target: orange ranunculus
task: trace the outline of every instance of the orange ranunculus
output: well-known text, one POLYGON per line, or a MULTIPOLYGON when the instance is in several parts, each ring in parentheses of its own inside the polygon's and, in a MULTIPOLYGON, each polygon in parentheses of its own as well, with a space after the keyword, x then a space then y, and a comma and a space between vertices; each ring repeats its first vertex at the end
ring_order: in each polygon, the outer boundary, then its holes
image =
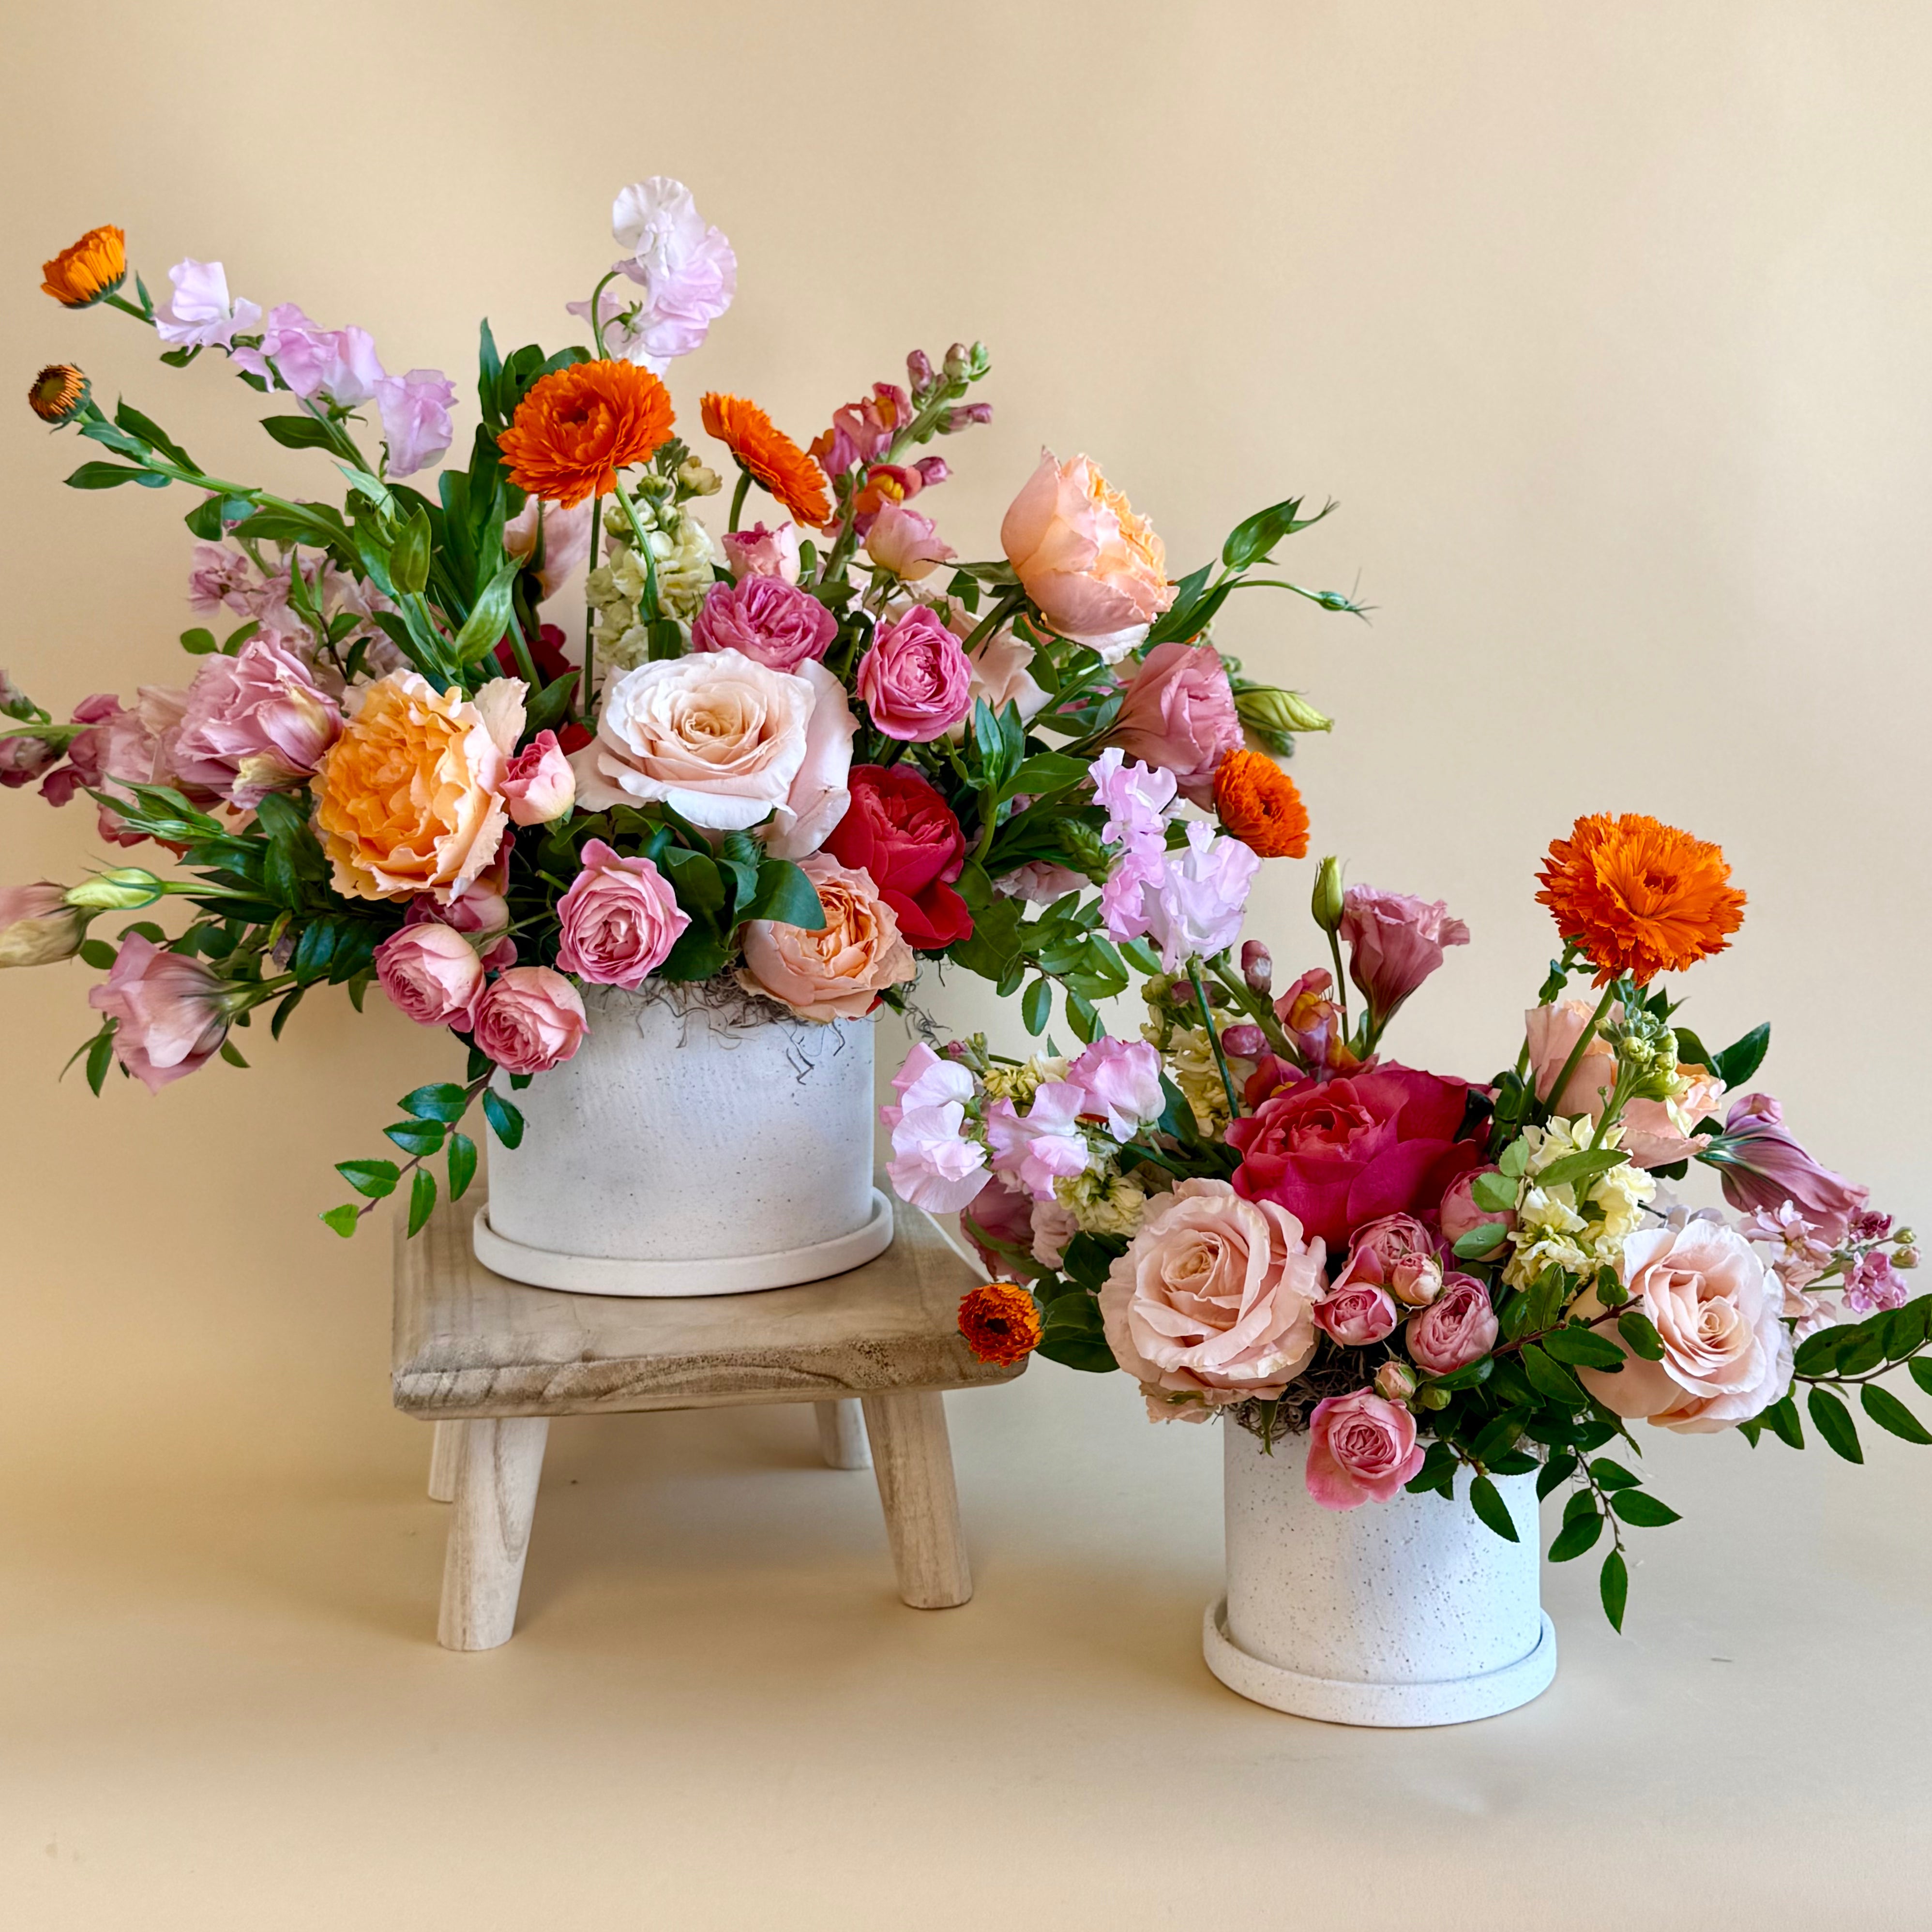
POLYGON ((1243 748, 1230 751, 1222 758, 1214 778, 1213 792, 1217 812, 1225 830, 1264 858, 1306 856, 1310 821, 1298 788, 1290 777, 1266 755, 1243 748))
POLYGON ((1023 1360, 1039 1346, 1042 1324, 1034 1298, 1024 1288, 996 1281, 970 1291, 960 1302, 957 1325, 974 1354, 980 1360, 1004 1366, 1023 1360))
POLYGON ((1730 884, 1730 869, 1720 848, 1643 814, 1594 814, 1578 818, 1568 838, 1552 842, 1536 898, 1551 910, 1561 937, 1576 942, 1595 967, 1598 986, 1626 972, 1641 986, 1662 970, 1679 970, 1727 946, 1727 936, 1741 926, 1745 896, 1730 884))
POLYGON ((607 360, 567 366, 540 379, 526 394, 497 444, 515 484, 567 509, 592 496, 603 496, 616 488, 619 470, 647 462, 670 437, 674 417, 668 392, 657 376, 628 362, 607 360))
POLYGON ((524 728, 521 682, 496 679, 469 700, 456 688, 440 694, 417 673, 398 670, 376 682, 317 770, 316 824, 333 868, 334 890, 348 897, 392 898, 431 892, 444 904, 496 858, 508 818, 500 788, 504 761, 524 728))
POLYGON ((56 427, 70 420, 88 400, 90 391, 89 380, 79 368, 70 364, 58 364, 44 366, 30 386, 27 398, 34 412, 42 422, 56 427))
POLYGON ((773 425, 765 411, 743 398, 711 392, 700 398, 703 424, 707 433, 724 443, 735 459, 763 488, 802 523, 822 526, 830 518, 831 509, 822 471, 810 456, 773 425))
POLYGON ((126 276, 124 235, 121 228, 110 225, 92 229, 44 265, 43 290, 68 308, 78 308, 92 305, 118 289, 126 276))

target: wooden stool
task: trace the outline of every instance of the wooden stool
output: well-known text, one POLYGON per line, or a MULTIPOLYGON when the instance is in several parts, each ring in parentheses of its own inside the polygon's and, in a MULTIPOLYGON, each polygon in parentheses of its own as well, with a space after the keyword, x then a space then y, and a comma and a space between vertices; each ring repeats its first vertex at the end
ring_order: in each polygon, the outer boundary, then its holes
POLYGON ((974 1358, 956 1328, 959 1297, 983 1279, 922 1213, 897 1203, 894 1244, 864 1267, 824 1281, 765 1292, 674 1300, 591 1297, 527 1287, 486 1270, 472 1256, 469 1225, 480 1203, 445 1204, 413 1241, 396 1229, 392 1388, 398 1408, 436 1423, 430 1494, 454 1504, 447 1548, 438 1640, 452 1650, 488 1650, 511 1636, 551 1416, 808 1401, 816 1406, 821 1453, 833 1468, 874 1467, 902 1600, 917 1609, 956 1606, 971 1596, 941 1391, 1004 1382, 1022 1372, 974 1358))

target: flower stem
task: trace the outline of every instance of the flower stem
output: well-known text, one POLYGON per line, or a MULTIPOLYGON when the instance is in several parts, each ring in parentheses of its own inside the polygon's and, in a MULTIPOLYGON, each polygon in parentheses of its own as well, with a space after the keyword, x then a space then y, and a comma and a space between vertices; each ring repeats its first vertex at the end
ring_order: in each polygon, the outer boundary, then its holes
POLYGON ((586 724, 590 721, 594 664, 596 610, 588 593, 588 578, 599 566, 598 551, 602 538, 602 499, 593 496, 586 574, 583 671, 578 698, 579 713, 586 724))
POLYGON ((738 480, 731 500, 727 533, 738 532, 743 506, 746 500, 752 480, 750 472, 741 466, 738 480))
POLYGON ((600 311, 602 294, 620 271, 614 268, 596 285, 590 302, 590 319, 596 356, 599 361, 607 359, 603 339, 603 328, 600 311))
POLYGON ((1570 1078, 1581 1060, 1588 1046, 1605 1018, 1617 992, 1616 982, 1613 980, 1606 988, 1598 1005, 1578 1037, 1550 1090, 1546 1104, 1553 1114, 1570 1078))
POLYGON ((1231 1120, 1241 1118, 1241 1109, 1220 1038, 1214 1023, 1198 955, 1190 955, 1187 962, 1187 971, 1201 1009, 1202 1024, 1208 1038, 1229 1106, 1231 1120))
POLYGON ((614 489, 631 526, 646 574, 645 595, 640 613, 646 624, 655 622, 661 615, 654 550, 621 478, 614 477, 614 489))

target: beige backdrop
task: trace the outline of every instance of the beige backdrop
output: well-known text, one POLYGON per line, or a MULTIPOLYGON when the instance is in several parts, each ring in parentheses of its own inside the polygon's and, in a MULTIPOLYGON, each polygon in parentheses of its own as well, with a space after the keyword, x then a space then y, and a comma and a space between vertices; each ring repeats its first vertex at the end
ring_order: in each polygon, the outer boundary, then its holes
MULTIPOLYGON (((152 288, 184 254, 223 260, 237 292, 370 329, 390 367, 443 366, 467 397, 480 314, 504 343, 572 339, 563 310, 608 264, 612 191, 654 171, 681 176, 738 250, 739 301, 672 387, 690 418, 702 386, 752 393, 801 435, 919 345, 982 336, 993 349, 993 427, 944 446, 957 476, 926 503, 962 553, 984 555, 1040 443, 1094 454, 1187 566, 1250 508, 1290 492, 1340 499, 1339 514, 1290 548, 1294 574, 1372 603, 1370 625, 1256 593, 1231 612, 1221 641, 1338 718, 1296 761, 1316 833, 1362 879, 1445 898, 1475 933, 1403 1023, 1403 1056, 1478 1076, 1508 1057, 1552 937, 1530 894, 1541 848, 1583 810, 1646 810, 1724 843, 1751 903, 1738 950, 1691 977, 1692 1021, 1712 1041, 1774 1021, 1763 1079, 1814 1148, 1908 1216, 1925 1214, 1925 808, 1928 246, 1928 20, 1903 4, 1294 4, 544 7, 478 0, 212 10, 11 0, 1 136, 0 364, 17 393, 41 362, 68 357, 162 420, 212 469, 321 490, 320 462, 270 448, 218 357, 170 372, 124 317, 63 313, 37 290, 38 262, 91 224, 118 222, 152 288)), ((142 1596, 146 1511, 260 1510, 259 1549, 274 1544, 276 1485, 324 1511, 376 1497, 417 1550, 414 1586, 374 1582, 379 1646, 420 1640, 439 1521, 414 1496, 422 1432, 386 1410, 386 1253, 380 1231, 344 1245, 314 1219, 340 1195, 328 1163, 376 1150, 394 1095, 454 1065, 447 1049, 386 1012, 310 1000, 278 1050, 256 1029, 248 1073, 217 1067, 155 1099, 117 1079, 100 1102, 62 1064, 89 1029, 81 966, 5 976, 7 1398, 0 1411, 35 1697, 8 1773, 85 1814, 110 1784, 131 1808, 97 1817, 94 1858, 188 1912, 200 1873, 235 1868, 130 1824, 182 1734, 160 1711, 126 1732, 75 1715, 142 1596)), ((188 548, 179 494, 62 490, 83 449, 15 410, 4 431, 5 664, 46 704, 181 677, 188 548)), ((1019 1387, 1037 1429, 1175 1484, 1174 1514, 1130 1511, 1139 1575, 1185 1550, 1179 1619, 1154 1642, 1188 1688, 1162 1720, 1184 1725, 1203 1701, 1190 1619, 1213 1566, 1213 1444, 1144 1436, 1128 1391, 1040 1371, 1019 1387)), ((53 1801, 25 1813, 9 1868, 52 1924, 123 1922, 90 1890, 53 1801)), ((0 878, 72 879, 98 856, 84 808, 56 815, 28 791, 4 797, 0 878)), ((327 1857, 299 1835, 256 1876, 256 1923, 326 1924, 327 1857), (322 1886, 298 1912, 277 1870, 322 1886)), ((1271 866, 1253 920, 1287 968, 1309 958, 1306 866, 1271 866)), ((248 1788, 255 1766, 311 1762, 310 1734, 280 1756, 241 1718, 206 1748, 248 1788)), ((394 1822, 324 1809, 338 1851, 394 1822)), ((197 1584, 169 1612, 192 1645, 197 1584)), ((1017 1511, 1038 1478, 1006 1464, 1017 1511)), ((745 1762, 783 1748, 752 1728, 745 1762)))

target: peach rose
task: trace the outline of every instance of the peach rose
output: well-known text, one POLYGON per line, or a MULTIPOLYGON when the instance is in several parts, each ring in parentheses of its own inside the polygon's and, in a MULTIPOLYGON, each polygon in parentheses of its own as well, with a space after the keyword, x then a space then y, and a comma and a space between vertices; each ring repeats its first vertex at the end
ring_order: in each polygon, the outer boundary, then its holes
POLYGON ((495 860, 508 818, 499 788, 506 762, 524 728, 522 681, 495 679, 469 700, 456 688, 440 694, 418 673, 399 670, 365 687, 357 710, 320 766, 315 821, 333 868, 334 890, 346 896, 385 899, 431 892, 444 904, 495 860))
POLYGON ((1144 639, 1154 618, 1168 608, 1176 592, 1167 578, 1164 548, 1158 536, 1084 454, 1064 465, 1043 449, 1040 465, 1007 510, 1001 526, 1001 545, 1028 596, 1059 634, 1091 646, 1107 663, 1116 662, 1144 639))
POLYGON ((789 1007, 800 1018, 821 1022, 862 1017, 873 1009, 882 990, 915 978, 918 964, 891 908, 880 898, 868 872, 840 866, 827 855, 818 853, 800 862, 818 892, 826 923, 816 932, 775 921, 752 921, 745 927, 740 984, 789 1007))
POLYGON ((573 755, 579 807, 590 811, 653 800, 666 802, 692 824, 718 835, 770 824, 764 838, 772 855, 794 859, 815 850, 841 819, 850 800, 846 784, 856 727, 842 682, 815 661, 802 662, 795 673, 771 669, 734 648, 644 663, 622 674, 604 693, 596 740, 573 755))
MULTIPOLYGON (((1525 1018, 1534 1088, 1539 1100, 1551 1100, 1552 1088, 1594 1009, 1593 1005, 1579 1000, 1568 999, 1530 1010, 1525 1018)), ((1594 1119, 1601 1114, 1606 1096, 1615 1084, 1616 1062, 1614 1052, 1600 1031, 1594 1036, 1556 1102, 1554 1112, 1566 1119, 1586 1114, 1594 1119)), ((1610 1016, 1617 1016, 1621 1010, 1613 1005, 1610 1016)))
MULTIPOLYGON (((1598 1330, 1626 1348, 1627 1360, 1622 1372, 1576 1371, 1590 1394, 1612 1412, 1683 1432, 1714 1432, 1757 1414, 1786 1393, 1793 1372, 1792 1340, 1782 1322, 1784 1292, 1744 1237, 1721 1221, 1694 1220, 1681 1228, 1665 1227, 1634 1234, 1625 1241, 1622 1269, 1633 1307, 1648 1318, 1664 1345, 1664 1356, 1654 1363, 1634 1356, 1608 1324, 1598 1330)), ((1576 1309, 1587 1317, 1601 1312, 1592 1294, 1580 1299, 1576 1309)))
POLYGON ((1173 1398, 1194 1396, 1210 1407, 1279 1394, 1312 1357, 1318 1340, 1313 1311, 1324 1287, 1323 1241, 1306 1238, 1300 1221, 1274 1202, 1244 1201, 1223 1180, 1192 1178, 1150 1204, 1138 1234, 1112 1268, 1099 1298, 1106 1336, 1121 1369, 1139 1380, 1154 1416, 1207 1413, 1197 1402, 1176 1403, 1173 1398))

